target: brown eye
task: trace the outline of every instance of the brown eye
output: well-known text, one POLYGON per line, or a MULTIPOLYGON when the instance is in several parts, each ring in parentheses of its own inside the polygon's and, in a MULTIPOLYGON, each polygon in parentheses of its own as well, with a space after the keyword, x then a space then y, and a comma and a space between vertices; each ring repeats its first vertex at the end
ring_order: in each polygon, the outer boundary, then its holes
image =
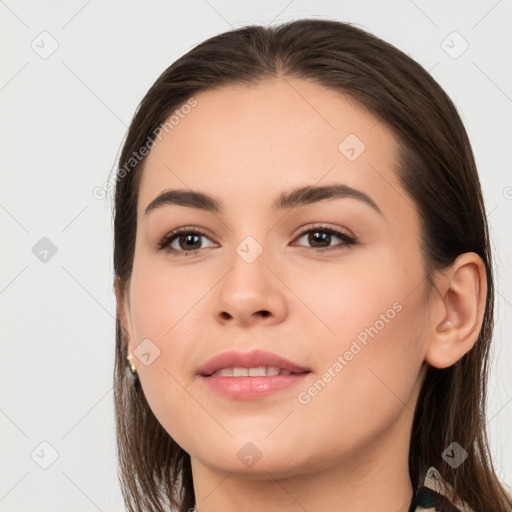
POLYGON ((334 249, 338 246, 349 246, 355 244, 355 239, 346 234, 332 228, 324 227, 317 227, 317 228, 305 230, 299 236, 297 240, 305 238, 308 244, 310 244, 311 248, 320 250, 325 249, 334 249), (333 241, 337 245, 331 245, 333 241))
POLYGON ((176 239, 178 243, 178 247, 183 250, 190 250, 199 249, 201 246, 201 235, 193 234, 186 234, 184 235, 179 235, 176 239))
POLYGON ((214 246, 213 242, 208 246, 203 245, 203 239, 211 241, 206 234, 196 229, 186 228, 180 228, 164 236, 158 243, 158 249, 162 250, 166 250, 176 255, 185 254, 185 255, 203 248, 214 246))
POLYGON ((329 246, 333 235, 329 233, 318 231, 310 231, 307 235, 307 241, 314 247, 325 247, 326 245, 329 246))

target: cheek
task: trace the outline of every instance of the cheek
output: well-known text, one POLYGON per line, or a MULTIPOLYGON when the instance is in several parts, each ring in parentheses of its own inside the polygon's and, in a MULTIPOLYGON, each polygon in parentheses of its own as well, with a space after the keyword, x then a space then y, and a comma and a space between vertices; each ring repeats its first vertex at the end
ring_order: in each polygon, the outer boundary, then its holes
POLYGON ((305 311, 299 321, 306 317, 317 329, 310 331, 314 338, 322 337, 327 342, 340 346, 358 336, 363 340, 368 336, 368 329, 375 333, 374 325, 379 332, 384 330, 400 316, 400 310, 410 301, 413 277, 409 278, 399 265, 383 251, 379 253, 365 254, 364 258, 354 253, 354 258, 338 264, 317 264, 306 273, 301 269, 286 276, 287 282, 294 292, 308 308, 300 305, 305 311))
POLYGON ((178 407, 182 412, 191 399, 182 387, 185 383, 183 371, 197 337, 197 315, 201 314, 204 319, 204 300, 207 284, 205 278, 201 279, 191 270, 170 272, 169 267, 153 262, 145 264, 143 258, 135 259, 130 288, 130 308, 135 349, 137 370, 147 399, 151 408, 166 429, 173 427, 171 419, 177 416, 169 412, 169 406, 178 407))
POLYGON ((130 291, 130 298, 133 328, 138 337, 137 344, 143 338, 150 338, 159 344, 160 350, 164 350, 171 342, 179 355, 178 344, 190 344, 193 340, 191 331, 187 327, 195 313, 196 307, 200 308, 206 292, 214 284, 208 285, 208 277, 194 269, 193 266, 173 267, 163 258, 145 258, 143 254, 139 259, 135 258, 130 291))
MULTIPOLYGON (((305 386, 298 390, 298 405, 294 419, 308 425, 311 433, 325 438, 325 450, 342 453, 359 450, 371 446, 371 442, 390 430, 400 417, 406 420, 412 418, 416 396, 415 392, 422 361, 421 352, 421 321, 414 317, 414 306, 408 299, 388 309, 376 307, 372 310, 366 309, 365 320, 359 312, 359 320, 348 328, 356 335, 350 336, 339 336, 335 341, 323 346, 323 364, 319 365, 320 372, 305 386), (328 438, 334 424, 339 435, 328 438), (383 321, 376 313, 385 315, 383 321)), ((305 437, 300 443, 308 444, 307 433, 299 431, 295 435, 305 437)), ((340 331, 345 327, 339 322, 340 331)), ((315 446, 310 446, 311 451, 315 451, 315 446)), ((388 306, 387 301, 382 304, 388 306)))
POLYGON ((308 402, 313 417, 322 417, 329 409, 336 420, 352 423, 355 429, 361 420, 374 418, 372 425, 377 426, 376 418, 390 418, 401 410, 410 398, 423 361, 423 349, 428 329, 428 312, 421 279, 421 265, 403 266, 384 256, 375 260, 376 265, 350 266, 350 272, 331 272, 324 276, 318 275, 316 281, 325 283, 323 287, 311 288, 311 282, 305 283, 299 293, 308 294, 308 303, 313 311, 318 312, 323 325, 316 321, 317 328, 310 330, 310 341, 322 350, 315 350, 317 366, 320 372, 319 379, 308 389, 304 389, 303 402, 308 402))

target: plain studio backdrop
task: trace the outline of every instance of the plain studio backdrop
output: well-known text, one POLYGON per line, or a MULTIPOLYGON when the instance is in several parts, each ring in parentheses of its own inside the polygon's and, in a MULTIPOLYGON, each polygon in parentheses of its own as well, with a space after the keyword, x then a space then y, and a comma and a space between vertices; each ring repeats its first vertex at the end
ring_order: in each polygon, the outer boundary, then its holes
POLYGON ((75 0, 66 2, 6 0, 0 2, 0 88, 2 157, 1 161, 0 216, 3 238, 0 260, 1 367, 0 422, 1 440, 0 511, 123 511, 116 466, 112 379, 114 359, 115 303, 113 292, 111 198, 93 192, 105 184, 136 106, 159 74, 181 55, 206 38, 250 23, 269 24, 305 17, 326 17, 355 23, 400 48, 424 66, 450 95, 462 116, 474 148, 488 210, 496 269, 496 324, 489 395, 488 416, 491 446, 497 470, 505 483, 512 484, 512 342, 512 271, 511 266, 512 170, 512 2, 508 0, 446 1, 437 0, 343 1, 258 0, 244 3, 232 0, 132 1, 75 0))

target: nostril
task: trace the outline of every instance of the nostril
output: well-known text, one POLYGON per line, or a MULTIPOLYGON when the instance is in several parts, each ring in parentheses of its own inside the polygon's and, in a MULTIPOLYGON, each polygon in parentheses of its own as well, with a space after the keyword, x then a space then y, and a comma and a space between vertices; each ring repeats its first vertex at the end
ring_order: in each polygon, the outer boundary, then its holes
MULTIPOLYGON (((221 311, 220 316, 225 320, 229 320, 233 318, 233 315, 232 315, 225 311, 221 311)), ((267 317, 271 315, 271 313, 267 310, 260 310, 253 314, 257 315, 261 315, 263 317, 267 317)))

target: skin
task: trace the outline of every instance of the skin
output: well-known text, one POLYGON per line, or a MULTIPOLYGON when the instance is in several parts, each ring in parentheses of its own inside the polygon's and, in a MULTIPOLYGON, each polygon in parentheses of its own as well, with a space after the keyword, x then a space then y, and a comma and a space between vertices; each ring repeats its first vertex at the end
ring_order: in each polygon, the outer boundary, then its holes
MULTIPOLYGON (((421 251, 419 221, 413 202, 395 175, 396 145, 394 136, 385 125, 339 93, 308 81, 282 77, 247 86, 230 86, 196 95, 197 106, 149 152, 140 186, 133 276, 124 291, 116 282, 119 313, 125 327, 130 354, 147 337, 161 352, 149 366, 133 358, 149 405, 165 429, 191 457, 198 512, 251 510, 256 511, 407 511, 413 492, 409 477, 407 457, 414 409, 428 363, 441 369, 453 364, 474 346, 482 322, 486 290, 483 261, 474 252, 460 255, 451 267, 435 275, 436 290, 427 284, 421 251), (233 401, 212 393, 196 373, 200 365, 219 352, 255 348, 272 351, 312 370, 301 385, 255 401, 233 401), (324 185, 343 183, 370 195, 382 214, 356 198, 336 198, 273 213, 270 203, 282 192, 305 185, 324 185), (372 326, 396 303, 402 307, 329 383, 305 405, 297 397, 318 380, 366 327, 372 326), (177 205, 165 205, 145 215, 146 206, 165 189, 201 190, 223 203, 224 213, 214 213, 177 205), (175 256, 155 246, 168 232, 183 226, 199 226, 209 233, 196 253, 175 256), (299 237, 299 229, 315 223, 327 224, 358 239, 352 247, 333 236, 328 251, 318 253, 308 235, 299 237), (348 134, 356 134, 367 148, 351 163, 337 148, 348 134), (235 250, 250 235, 262 246, 262 254, 250 265, 235 250), (262 455, 251 468, 243 464, 236 453, 250 441, 262 455)), ((176 238, 172 247, 185 250, 176 238)))

